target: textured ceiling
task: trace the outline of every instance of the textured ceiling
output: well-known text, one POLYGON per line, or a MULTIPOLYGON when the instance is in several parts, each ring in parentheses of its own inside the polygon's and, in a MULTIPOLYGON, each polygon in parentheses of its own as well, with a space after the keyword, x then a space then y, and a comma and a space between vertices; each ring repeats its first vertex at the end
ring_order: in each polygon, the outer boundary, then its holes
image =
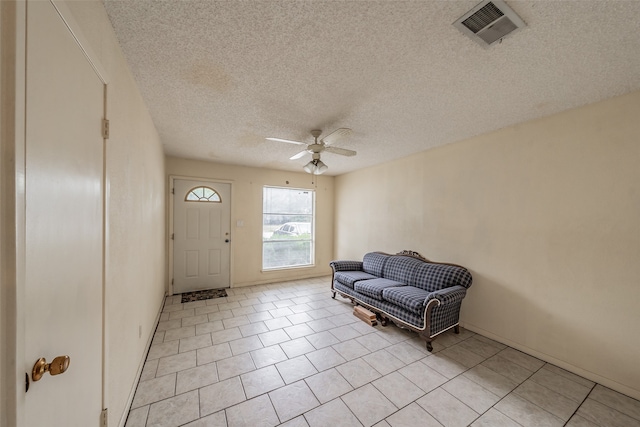
POLYGON ((450 24, 479 2, 471 1, 124 1, 105 0, 105 7, 168 155, 242 165, 299 171, 311 156, 292 161, 287 159, 302 149, 298 146, 263 139, 275 137, 311 142, 310 129, 322 129, 326 134, 339 126, 353 129, 353 134, 334 145, 358 151, 357 156, 348 158, 329 153, 321 155, 333 176, 515 124, 640 89, 640 1, 506 1, 528 26, 486 50, 462 34, 450 24))

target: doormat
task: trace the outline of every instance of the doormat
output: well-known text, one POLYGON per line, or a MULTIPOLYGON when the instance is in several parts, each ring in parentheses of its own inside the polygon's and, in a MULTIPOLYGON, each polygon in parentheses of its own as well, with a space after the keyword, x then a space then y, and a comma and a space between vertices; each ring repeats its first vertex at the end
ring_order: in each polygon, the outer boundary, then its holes
POLYGON ((212 289, 210 290, 206 290, 190 292, 185 293, 181 294, 181 303, 191 302, 217 298, 224 297, 228 296, 225 289, 212 289))

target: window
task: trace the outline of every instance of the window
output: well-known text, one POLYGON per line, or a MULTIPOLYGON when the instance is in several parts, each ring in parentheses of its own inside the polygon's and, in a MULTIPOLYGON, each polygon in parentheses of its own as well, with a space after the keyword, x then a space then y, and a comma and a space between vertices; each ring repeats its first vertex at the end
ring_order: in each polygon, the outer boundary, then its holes
POLYGON ((213 189, 205 186, 197 187, 190 190, 185 197, 185 201, 206 202, 221 203, 221 199, 219 194, 213 189))
POLYGON ((270 187, 263 187, 263 269, 274 269, 313 265, 314 253, 314 191, 310 190, 270 187))

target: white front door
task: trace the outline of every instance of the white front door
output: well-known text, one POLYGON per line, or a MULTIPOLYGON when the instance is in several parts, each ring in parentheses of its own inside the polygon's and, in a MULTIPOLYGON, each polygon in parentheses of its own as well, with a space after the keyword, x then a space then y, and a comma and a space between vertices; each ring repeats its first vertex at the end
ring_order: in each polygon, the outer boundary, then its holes
POLYGON ((25 299, 22 305, 25 325, 24 348, 24 372, 31 374, 35 362, 43 356, 50 363, 56 356, 69 355, 70 364, 66 372, 55 377, 47 373, 37 382, 31 381, 23 406, 25 427, 48 427, 97 426, 102 408, 102 283, 103 261, 103 140, 101 134, 101 123, 104 112, 104 85, 95 72, 72 35, 49 1, 28 1, 27 7, 26 144, 26 204, 25 299))
POLYGON ((230 287, 230 281, 230 184, 177 179, 174 182, 174 279, 173 290, 174 294, 200 290, 230 287))

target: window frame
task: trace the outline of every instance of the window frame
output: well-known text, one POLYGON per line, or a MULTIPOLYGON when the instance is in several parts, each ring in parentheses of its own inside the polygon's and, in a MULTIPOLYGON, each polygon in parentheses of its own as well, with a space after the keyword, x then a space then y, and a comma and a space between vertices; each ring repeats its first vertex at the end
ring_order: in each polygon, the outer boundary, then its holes
MULTIPOLYGON (((261 256, 261 271, 274 271, 315 267, 316 243, 315 233, 316 213, 316 193, 315 189, 286 187, 271 185, 262 185, 262 224, 261 231, 262 235, 261 256), (289 215, 294 216, 309 215, 311 224, 310 239, 276 239, 274 240, 265 238, 265 215, 280 215, 284 216, 289 215), (311 194, 311 214, 291 213, 265 212, 265 190, 270 188, 291 191, 299 191, 306 192, 311 194), (308 264, 300 264, 272 267, 265 267, 265 244, 281 243, 284 242, 310 242, 310 257, 308 264)), ((287 221, 279 227, 281 227, 289 222, 299 222, 297 221, 287 221)), ((289 224, 289 230, 293 227, 289 224)))

